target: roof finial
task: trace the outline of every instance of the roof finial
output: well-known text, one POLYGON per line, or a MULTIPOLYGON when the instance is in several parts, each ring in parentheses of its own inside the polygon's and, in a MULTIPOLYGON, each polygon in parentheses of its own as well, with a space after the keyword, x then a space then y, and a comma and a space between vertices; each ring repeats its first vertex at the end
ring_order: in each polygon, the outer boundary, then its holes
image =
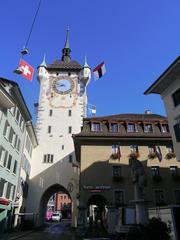
POLYGON ((70 32, 69 26, 67 26, 66 35, 66 37, 65 48, 69 48, 69 30, 70 32))
POLYGON ((89 67, 89 65, 88 65, 86 56, 85 55, 84 67, 89 67))
POLYGON ((46 54, 44 52, 44 55, 42 63, 39 65, 42 66, 47 67, 45 59, 46 59, 46 54))
POLYGON ((62 51, 63 55, 62 56, 62 61, 66 62, 70 62, 71 58, 70 56, 71 50, 69 47, 69 27, 68 25, 66 32, 66 38, 65 45, 62 51))

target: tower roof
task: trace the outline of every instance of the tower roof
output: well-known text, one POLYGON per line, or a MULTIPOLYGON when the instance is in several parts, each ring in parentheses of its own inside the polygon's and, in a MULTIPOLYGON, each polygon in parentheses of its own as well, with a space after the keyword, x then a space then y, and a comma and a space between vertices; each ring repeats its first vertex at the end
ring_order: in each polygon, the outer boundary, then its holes
POLYGON ((61 60, 55 60, 53 63, 48 65, 47 69, 50 70, 66 70, 79 71, 83 68, 82 67, 77 61, 71 60, 68 62, 61 60))
POLYGON ((66 32, 66 36, 65 45, 63 49, 62 50, 62 56, 61 60, 64 62, 70 62, 71 58, 70 54, 71 52, 71 50, 69 46, 69 27, 66 32))
POLYGON ((75 71, 79 71, 83 68, 82 67, 77 61, 73 60, 71 60, 71 55, 70 57, 71 50, 69 46, 69 29, 68 27, 66 34, 66 38, 64 48, 62 50, 62 56, 61 60, 55 60, 51 65, 50 63, 47 67, 48 70, 63 70, 68 71, 66 70, 75 71))

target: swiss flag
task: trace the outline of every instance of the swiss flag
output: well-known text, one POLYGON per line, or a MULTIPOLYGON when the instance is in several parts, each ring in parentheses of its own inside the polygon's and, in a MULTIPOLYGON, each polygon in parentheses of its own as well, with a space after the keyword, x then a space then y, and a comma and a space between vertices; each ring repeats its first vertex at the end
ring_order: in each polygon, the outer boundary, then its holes
POLYGON ((33 76, 34 72, 34 68, 25 61, 22 59, 21 58, 19 65, 20 69, 22 70, 22 74, 27 80, 32 81, 33 76))

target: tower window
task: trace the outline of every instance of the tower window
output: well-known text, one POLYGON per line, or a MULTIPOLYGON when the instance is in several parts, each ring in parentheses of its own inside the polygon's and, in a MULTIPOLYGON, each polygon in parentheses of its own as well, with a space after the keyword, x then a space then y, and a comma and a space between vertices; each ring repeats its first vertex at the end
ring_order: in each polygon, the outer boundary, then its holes
POLYGON ((72 110, 68 110, 68 116, 72 116, 72 110))
POLYGON ((54 110, 50 109, 49 114, 49 116, 52 116, 53 111, 54 110))
POLYGON ((48 133, 51 133, 51 126, 48 126, 48 133))
POLYGON ((62 145, 62 150, 64 150, 64 145, 62 145))
POLYGON ((53 163, 54 155, 50 154, 45 154, 43 159, 43 163, 53 163))
POLYGON ((69 126, 68 131, 68 133, 72 133, 72 128, 73 127, 69 126))

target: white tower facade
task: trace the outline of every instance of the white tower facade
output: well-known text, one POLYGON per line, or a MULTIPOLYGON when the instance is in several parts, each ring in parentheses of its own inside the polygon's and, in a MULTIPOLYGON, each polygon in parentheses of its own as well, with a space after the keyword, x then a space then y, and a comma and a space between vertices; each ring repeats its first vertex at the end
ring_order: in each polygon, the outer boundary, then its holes
POLYGON ((69 47, 68 31, 67 33, 65 45, 62 51, 62 56, 61 60, 57 60, 47 66, 44 59, 42 63, 38 68, 38 74, 37 78, 40 83, 40 89, 39 100, 37 110, 37 117, 36 132, 39 145, 33 153, 31 173, 31 183, 29 191, 27 210, 39 214, 39 219, 38 224, 41 224, 45 212, 45 206, 50 196, 57 191, 64 190, 70 194, 73 203, 72 216, 73 223, 72 225, 76 227, 76 220, 77 214, 76 210, 78 202, 78 170, 75 157, 72 135, 81 132, 82 120, 86 115, 86 109, 87 101, 86 88, 90 80, 90 69, 86 62, 83 68, 78 62, 71 60, 70 55, 71 51, 69 47))

